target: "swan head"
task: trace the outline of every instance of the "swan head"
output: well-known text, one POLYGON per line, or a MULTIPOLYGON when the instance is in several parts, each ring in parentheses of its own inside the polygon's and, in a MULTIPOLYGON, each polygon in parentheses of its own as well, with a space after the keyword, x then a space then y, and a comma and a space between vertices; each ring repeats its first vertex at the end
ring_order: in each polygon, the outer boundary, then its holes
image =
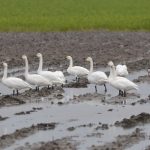
POLYGON ((73 58, 70 56, 65 57, 69 60, 73 58))
POLYGON ((37 53, 37 55, 36 56, 40 58, 41 56, 42 58, 42 54, 41 53, 37 53))
POLYGON ((92 58, 91 57, 87 57, 86 61, 92 61, 92 58))
POLYGON ((26 55, 22 55, 22 59, 25 59, 23 60, 27 59, 27 56, 26 55))
POLYGON ((114 63, 111 61, 109 61, 108 64, 108 66, 113 67, 114 67, 114 63))
POLYGON ((7 63, 3 62, 3 66, 6 67, 8 66, 7 63))

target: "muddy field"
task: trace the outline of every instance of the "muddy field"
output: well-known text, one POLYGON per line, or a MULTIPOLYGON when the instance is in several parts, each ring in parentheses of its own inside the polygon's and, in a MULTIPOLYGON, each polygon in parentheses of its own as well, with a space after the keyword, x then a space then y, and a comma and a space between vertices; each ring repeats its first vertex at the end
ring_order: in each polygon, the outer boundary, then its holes
MULTIPOLYGON (((10 76, 18 76, 23 78, 24 68, 23 69, 24 62, 21 58, 22 53, 28 56, 31 71, 36 72, 38 65, 38 59, 35 55, 39 52, 43 53, 44 61, 44 68, 51 70, 60 70, 64 72, 67 82, 63 87, 59 86, 52 89, 45 87, 41 88, 39 92, 34 90, 20 91, 19 96, 12 96, 12 91, 0 83, 0 150, 42 150, 75 150, 77 149, 82 150, 86 149, 95 150, 101 150, 112 149, 121 150, 125 149, 132 150, 150 150, 150 78, 146 69, 150 68, 150 32, 117 32, 95 31, 90 32, 40 33, 0 33, 0 58, 1 62, 5 61, 8 63, 9 73, 10 76), (106 63, 111 60, 116 64, 126 62, 129 70, 129 74, 127 78, 135 82, 139 87, 139 91, 130 91, 126 98, 118 96, 118 91, 107 84, 108 91, 105 94, 103 86, 98 86, 98 93, 95 93, 94 85, 89 84, 86 79, 81 79, 79 83, 75 83, 74 77, 68 75, 66 72, 69 62, 65 59, 67 55, 71 55, 74 59, 74 64, 84 66, 89 68, 89 64, 84 59, 90 55, 94 61, 94 66, 95 70, 102 70, 109 74, 109 69, 106 63)), ((0 76, 3 76, 3 69, 1 64, 0 69, 1 69, 0 76)))

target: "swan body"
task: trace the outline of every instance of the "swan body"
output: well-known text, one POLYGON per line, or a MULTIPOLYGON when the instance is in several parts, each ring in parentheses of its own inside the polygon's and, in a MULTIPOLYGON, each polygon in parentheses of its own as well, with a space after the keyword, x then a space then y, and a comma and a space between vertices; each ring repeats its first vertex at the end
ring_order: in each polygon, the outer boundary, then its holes
POLYGON ((71 56, 67 56, 67 58, 70 62, 70 64, 67 70, 68 73, 74 76, 79 77, 87 76, 89 72, 90 71, 85 68, 80 66, 73 66, 73 60, 71 56))
POLYGON ((112 86, 119 90, 128 91, 133 89, 137 90, 138 88, 138 86, 137 85, 126 78, 122 77, 116 77, 115 79, 111 79, 109 80, 112 86))
POLYGON ((51 85, 51 82, 44 77, 38 74, 29 74, 28 69, 28 63, 27 56, 23 55, 22 57, 25 61, 25 77, 26 81, 32 85, 34 85, 38 87, 41 86, 47 86, 51 85))
MULTIPOLYGON (((105 87, 105 91, 107 91, 105 84, 106 84, 108 80, 107 76, 104 72, 100 71, 93 72, 93 61, 91 57, 88 57, 86 60, 90 62, 90 71, 87 78, 88 78, 88 80, 91 84, 100 85, 104 85, 105 87)), ((95 87, 96 91, 97 91, 96 85, 95 87)))
POLYGON ((110 70, 109 83, 115 88, 119 90, 124 91, 124 97, 126 94, 125 95, 126 91, 133 90, 133 89, 137 90, 138 88, 138 86, 134 83, 126 78, 117 76, 114 64, 112 63, 114 62, 109 62, 108 65, 110 66, 110 70))
MULTIPOLYGON (((3 63, 4 69, 4 74, 2 79, 2 83, 5 85, 9 88, 13 89, 13 90, 17 90, 17 94, 18 94, 18 90, 24 89, 27 88, 32 88, 30 84, 29 84, 23 80, 19 78, 15 77, 7 77, 7 67, 8 69, 7 63, 3 63)), ((14 95, 14 91, 13 92, 14 95)))
POLYGON ((88 77, 88 81, 93 84, 102 85, 104 85, 107 81, 107 77, 105 73, 101 71, 95 71, 97 72, 89 73, 88 77))
POLYGON ((39 58, 39 67, 37 73, 42 76, 49 80, 52 84, 65 84, 65 78, 62 72, 60 71, 50 72, 52 71, 44 71, 42 70, 43 66, 43 58, 41 53, 37 53, 37 57, 39 58))
POLYGON ((62 71, 56 71, 55 70, 54 75, 60 79, 62 84, 65 84, 66 79, 65 78, 65 77, 62 71))
POLYGON ((125 65, 118 64, 116 67, 116 73, 119 77, 120 76, 124 77, 128 75, 128 73, 127 66, 125 65))

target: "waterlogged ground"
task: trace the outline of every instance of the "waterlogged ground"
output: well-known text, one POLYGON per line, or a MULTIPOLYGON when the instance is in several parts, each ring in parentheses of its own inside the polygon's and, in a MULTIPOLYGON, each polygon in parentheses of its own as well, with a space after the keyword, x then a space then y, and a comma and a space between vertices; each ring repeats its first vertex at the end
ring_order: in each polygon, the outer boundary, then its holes
MULTIPOLYGON (((66 74, 67 63, 64 59, 65 66, 61 66, 67 78, 67 84, 63 87, 54 87, 54 89, 41 88, 40 93, 34 90, 20 91, 20 96, 12 96, 12 91, 1 84, 0 85, 1 96, 0 97, 0 149, 5 150, 10 150, 14 149, 19 150, 25 150, 29 149, 34 150, 46 149, 51 150, 55 149, 72 150, 80 149, 81 150, 87 149, 94 150, 103 150, 112 148, 119 150, 126 149, 131 150, 144 149, 149 150, 150 144, 150 91, 150 78, 147 74, 148 62, 147 56, 143 56, 142 51, 140 54, 140 47, 142 47, 142 43, 146 43, 148 39, 143 36, 144 33, 130 33, 131 35, 135 34, 136 40, 142 38, 141 43, 134 44, 132 36, 127 35, 132 39, 130 44, 133 49, 133 54, 139 48, 137 56, 137 59, 131 60, 125 53, 130 74, 127 78, 135 82, 139 85, 139 91, 130 91, 125 98, 118 96, 118 91, 107 84, 108 93, 104 93, 104 86, 98 86, 98 93, 95 93, 94 85, 89 84, 86 79, 81 79, 79 84, 75 83, 74 78, 66 74)), ((9 69, 9 75, 22 77, 24 69, 12 61, 10 61, 12 66, 16 69, 9 69)), ((115 37, 118 40, 121 35, 125 38, 127 33, 110 33, 110 35, 115 37)), ((60 66, 56 62, 55 68, 49 66, 44 68, 53 70, 58 69, 60 66)), ((97 69, 109 72, 109 68, 102 64, 103 67, 97 69)), ((37 62, 34 62, 31 67, 33 72, 37 66, 37 62)), ((115 42, 111 39, 110 40, 107 32, 105 35, 110 41, 110 45, 115 42)), ((29 57, 38 51, 35 50, 33 52, 29 52, 29 57)), ((18 45, 21 43, 24 38, 23 34, 18 45)), ((76 58, 76 63, 81 61, 81 58, 76 58)), ((4 43, 5 39, 5 35, 1 35, 4 43)), ((148 51, 148 44, 144 51, 148 51)), ((2 53, 2 54, 6 60, 5 53, 2 53)), ((104 36, 104 33, 96 35, 104 36)), ((21 37, 21 35, 18 35, 14 38, 21 37)), ((31 45, 36 42, 34 39, 31 45)), ((84 32, 84 36, 80 36, 81 39, 85 36, 84 32)), ((90 54, 89 49, 86 53, 90 54)), ((40 36, 38 41, 42 40, 40 36)), ((58 37, 58 41, 62 41, 58 37)), ((77 54, 73 50, 73 54, 77 54)), ((99 61, 98 57, 95 61, 99 61)), ((49 63, 47 59, 45 63, 49 63)), ((0 71, 0 75, 4 74, 0 71)), ((3 47, 8 47, 4 44, 3 47)), ((98 50, 99 45, 96 45, 98 50)), ((16 41, 13 43, 17 43, 17 39, 16 41)), ((94 58, 95 53, 93 53, 94 58)))

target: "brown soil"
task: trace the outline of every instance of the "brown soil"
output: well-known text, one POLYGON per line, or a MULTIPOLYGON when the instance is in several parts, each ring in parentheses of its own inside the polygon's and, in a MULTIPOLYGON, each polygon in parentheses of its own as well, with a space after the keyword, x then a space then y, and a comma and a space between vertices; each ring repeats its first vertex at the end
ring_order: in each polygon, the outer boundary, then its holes
POLYGON ((49 67, 57 67, 61 70, 67 69, 68 63, 66 59, 67 54, 73 56, 75 65, 86 65, 89 69, 89 64, 85 63, 85 58, 89 56, 93 57, 95 67, 103 66, 107 66, 107 62, 111 60, 116 62, 120 62, 125 61, 135 62, 133 66, 131 63, 128 64, 130 69, 133 70, 144 68, 147 68, 149 64, 150 48, 150 32, 116 32, 94 31, 87 32, 62 32, 40 33, 0 33, 0 59, 3 61, 7 61, 9 66, 22 66, 25 64, 21 58, 22 54, 26 54, 28 56, 30 64, 35 64, 36 68, 38 64, 38 59, 35 55, 39 52, 43 53, 44 60, 44 64, 49 67))

